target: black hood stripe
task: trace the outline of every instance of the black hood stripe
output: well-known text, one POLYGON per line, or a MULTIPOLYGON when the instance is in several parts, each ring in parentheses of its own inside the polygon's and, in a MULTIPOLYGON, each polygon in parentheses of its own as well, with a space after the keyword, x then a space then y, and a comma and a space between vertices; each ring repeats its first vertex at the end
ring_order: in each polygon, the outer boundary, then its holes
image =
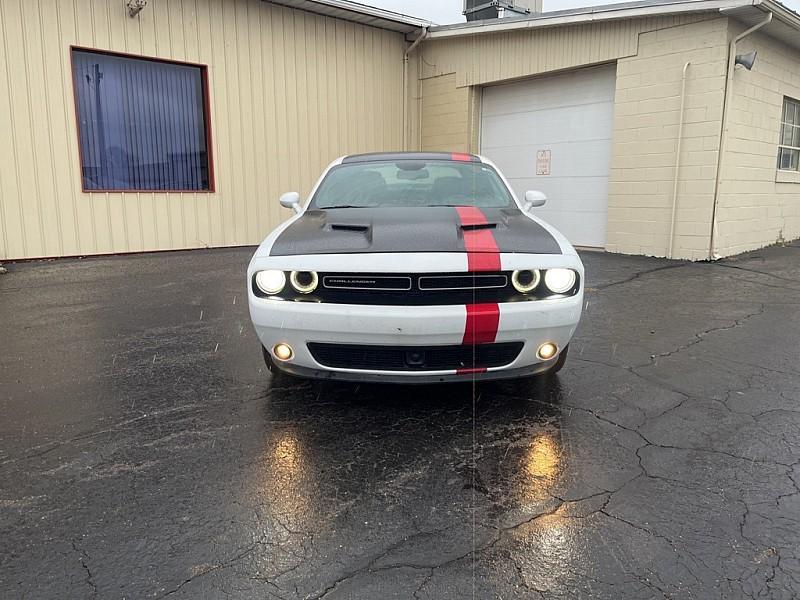
MULTIPOLYGON (((456 207, 415 207, 411 208, 350 208, 307 211, 280 234, 271 248, 270 256, 317 254, 442 252, 466 252, 465 235, 469 238, 471 227, 485 227, 490 231, 499 253, 561 254, 560 244, 548 231, 517 208, 480 208, 486 222, 479 225, 462 222, 456 207)), ((471 248, 475 252, 481 252, 481 248, 471 248)), ((475 207, 464 207, 471 211, 475 207)))

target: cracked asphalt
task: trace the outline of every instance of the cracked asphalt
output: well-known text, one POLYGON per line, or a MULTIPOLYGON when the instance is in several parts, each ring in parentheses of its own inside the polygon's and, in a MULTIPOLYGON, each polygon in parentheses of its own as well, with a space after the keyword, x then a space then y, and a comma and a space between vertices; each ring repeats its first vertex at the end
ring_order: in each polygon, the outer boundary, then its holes
POLYGON ((800 598, 800 243, 709 265, 590 253, 583 254, 588 276, 586 310, 564 371, 554 380, 416 388, 269 380, 248 317, 243 277, 252 248, 9 264, 0 281, 0 598, 701 598, 800 598))

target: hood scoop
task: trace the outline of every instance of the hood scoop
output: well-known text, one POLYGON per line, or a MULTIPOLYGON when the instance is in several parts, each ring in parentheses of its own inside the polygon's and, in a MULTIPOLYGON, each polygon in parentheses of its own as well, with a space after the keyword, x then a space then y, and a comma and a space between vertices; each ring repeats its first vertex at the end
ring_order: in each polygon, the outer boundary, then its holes
POLYGON ((464 231, 492 230, 498 228, 498 223, 482 223, 478 224, 469 224, 461 225, 461 229, 464 231))
POLYGON ((332 223, 327 226, 328 229, 332 231, 340 231, 349 232, 366 233, 371 229, 369 225, 356 224, 338 223, 332 223))

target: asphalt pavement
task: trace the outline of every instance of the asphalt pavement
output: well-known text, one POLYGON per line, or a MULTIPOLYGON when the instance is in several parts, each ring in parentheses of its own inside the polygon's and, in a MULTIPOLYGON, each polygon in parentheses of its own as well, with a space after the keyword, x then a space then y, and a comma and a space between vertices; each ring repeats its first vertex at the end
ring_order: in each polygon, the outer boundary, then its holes
POLYGON ((710 264, 697 264, 595 253, 582 254, 587 270, 586 309, 564 370, 555 380, 420 387, 318 383, 269 378, 247 313, 244 272, 253 249, 231 249, 11 264, 0 278, 0 598, 617 598, 800 598, 800 243, 710 264))

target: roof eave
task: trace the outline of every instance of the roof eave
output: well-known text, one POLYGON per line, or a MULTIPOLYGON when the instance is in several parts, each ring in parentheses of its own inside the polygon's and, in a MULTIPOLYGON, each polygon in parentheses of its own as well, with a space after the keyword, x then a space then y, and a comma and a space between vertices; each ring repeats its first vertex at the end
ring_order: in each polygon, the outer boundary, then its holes
POLYGON ((800 30, 800 14, 790 9, 779 2, 772 0, 760 0, 760 2, 754 2, 754 5, 758 6, 763 12, 769 12, 773 13, 774 17, 780 21, 797 29, 800 30))
POLYGON ((764 4, 778 5, 770 0, 666 0, 658 2, 641 2, 618 5, 597 6, 571 10, 541 13, 532 17, 484 20, 469 23, 430 27, 427 39, 447 38, 478 35, 528 29, 542 28, 628 19, 702 12, 720 12, 724 10, 764 4))
POLYGON ((429 27, 433 25, 430 21, 363 4, 349 0, 262 0, 271 3, 349 21, 406 34, 416 31, 424 27, 429 27))

